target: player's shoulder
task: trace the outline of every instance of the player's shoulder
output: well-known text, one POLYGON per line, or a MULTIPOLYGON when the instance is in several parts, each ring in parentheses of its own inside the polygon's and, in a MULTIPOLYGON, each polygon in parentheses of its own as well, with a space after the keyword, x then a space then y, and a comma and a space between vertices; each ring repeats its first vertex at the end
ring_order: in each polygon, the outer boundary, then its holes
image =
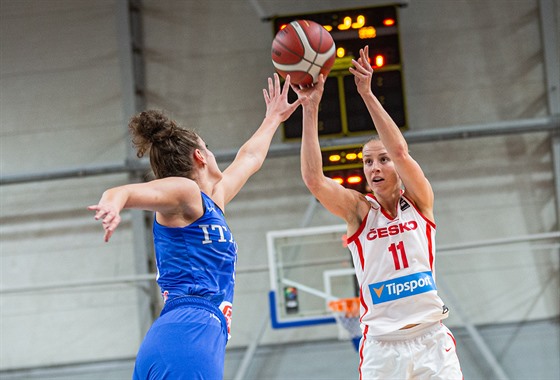
POLYGON ((376 202, 374 198, 372 198, 368 195, 352 190, 356 199, 356 208, 355 213, 357 217, 357 220, 361 226, 361 224, 368 214, 372 209, 372 202, 376 202))
POLYGON ((162 178, 156 179, 155 179, 151 182, 165 183, 163 184, 174 185, 183 185, 190 186, 194 185, 198 187, 198 186, 194 180, 185 177, 177 176, 171 176, 162 178))
POLYGON ((410 197, 407 197, 406 194, 402 194, 399 202, 399 206, 402 212, 406 212, 408 211, 417 213, 429 223, 435 226, 435 221, 434 216, 433 207, 429 206, 421 207, 415 200, 410 197))
POLYGON ((174 199, 178 202, 183 204, 186 203, 195 202, 200 203, 201 191, 198 183, 191 179, 184 177, 167 177, 155 180, 151 182, 157 183, 157 187, 170 199, 174 199))
POLYGON ((381 207, 379 202, 373 193, 365 193, 367 194, 362 194, 362 202, 367 206, 368 210, 368 211, 373 210, 377 210, 381 207))

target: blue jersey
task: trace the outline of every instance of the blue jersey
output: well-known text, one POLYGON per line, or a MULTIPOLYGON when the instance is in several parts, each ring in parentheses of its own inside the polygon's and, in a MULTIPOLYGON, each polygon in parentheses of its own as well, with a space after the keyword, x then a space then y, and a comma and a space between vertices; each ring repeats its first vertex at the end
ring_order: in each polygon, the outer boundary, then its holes
POLYGON ((158 272, 157 281, 160 287, 165 303, 178 297, 191 296, 201 297, 209 301, 220 309, 226 318, 229 332, 230 328, 235 278, 235 269, 237 257, 237 245, 227 224, 222 210, 205 194, 201 192, 204 209, 203 215, 193 223, 185 227, 167 227, 160 225, 154 218, 153 229, 156 261, 158 272))

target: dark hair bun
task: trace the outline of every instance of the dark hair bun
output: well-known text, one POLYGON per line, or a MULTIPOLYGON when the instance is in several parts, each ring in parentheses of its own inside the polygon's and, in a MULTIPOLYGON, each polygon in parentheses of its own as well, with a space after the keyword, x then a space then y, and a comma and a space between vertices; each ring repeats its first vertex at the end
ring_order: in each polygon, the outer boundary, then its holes
POLYGON ((168 118, 162 111, 154 110, 146 110, 132 117, 129 123, 129 128, 132 134, 132 141, 137 150, 137 156, 141 157, 149 150, 152 145, 155 145, 168 142, 175 135, 177 128, 176 122, 168 118))

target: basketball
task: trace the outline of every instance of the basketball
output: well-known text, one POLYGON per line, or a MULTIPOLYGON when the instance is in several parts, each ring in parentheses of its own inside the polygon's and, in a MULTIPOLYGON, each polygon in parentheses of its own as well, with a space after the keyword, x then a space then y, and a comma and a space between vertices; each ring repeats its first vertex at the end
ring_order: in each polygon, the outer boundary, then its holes
POLYGON ((278 74, 284 78, 289 74, 291 79, 291 83, 295 85, 305 86, 316 83, 320 74, 322 74, 326 77, 329 73, 335 61, 335 44, 331 35, 324 27, 317 23, 309 20, 296 20, 291 22, 284 28, 278 31, 272 43, 271 55, 273 64, 278 74))

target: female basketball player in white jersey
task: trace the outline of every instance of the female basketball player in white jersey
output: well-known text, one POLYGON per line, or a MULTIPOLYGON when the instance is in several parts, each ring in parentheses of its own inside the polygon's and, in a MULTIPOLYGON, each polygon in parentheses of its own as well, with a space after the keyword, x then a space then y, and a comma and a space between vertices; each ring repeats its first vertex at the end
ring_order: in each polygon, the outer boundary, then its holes
POLYGON ((230 229, 225 220, 224 209, 246 182, 262 166, 274 134, 280 124, 289 117, 302 101, 288 104, 289 77, 281 89, 279 77, 275 74, 274 79, 268 79, 268 90, 263 90, 266 107, 266 115, 260 127, 241 148, 232 163, 221 173, 213 155, 204 142, 194 131, 181 128, 160 111, 150 110, 134 116, 129 125, 139 158, 149 151, 151 167, 157 179, 149 182, 126 185, 106 190, 97 204, 88 207, 102 223, 107 242, 121 221, 120 212, 124 207, 154 211, 153 233, 159 285, 164 302, 163 310, 146 335, 138 352, 133 375, 133 380, 158 379, 222 379, 226 344, 231 320, 237 247, 230 229))
POLYGON ((318 112, 325 79, 321 76, 317 84, 311 87, 294 89, 303 100, 303 129, 301 153, 301 169, 305 184, 327 210, 346 221, 347 225, 348 246, 351 251, 360 288, 361 313, 360 317, 363 333, 359 348, 360 358, 359 373, 361 379, 463 379, 452 333, 441 322, 447 315, 448 310, 437 294, 434 269, 435 241, 435 222, 433 212, 434 195, 431 186, 418 163, 409 154, 407 144, 399 129, 371 91, 371 83, 373 70, 369 62, 369 50, 366 45, 349 70, 354 76, 357 89, 365 103, 375 125, 379 138, 370 139, 363 147, 363 171, 373 194, 365 195, 342 186, 325 176, 322 170, 322 158, 318 136, 318 112))

